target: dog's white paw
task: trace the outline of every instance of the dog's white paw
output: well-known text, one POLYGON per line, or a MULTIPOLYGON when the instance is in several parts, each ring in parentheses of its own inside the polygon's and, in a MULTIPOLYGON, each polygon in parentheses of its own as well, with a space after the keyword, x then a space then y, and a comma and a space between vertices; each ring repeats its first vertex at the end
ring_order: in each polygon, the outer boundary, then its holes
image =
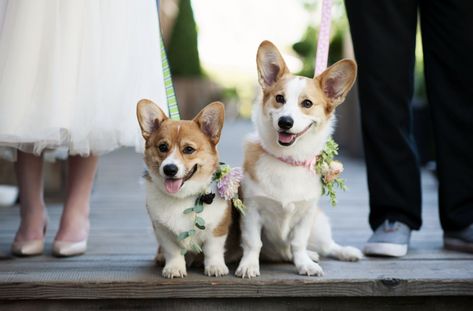
POLYGON ((186 268, 185 265, 168 264, 163 268, 162 273, 163 277, 172 279, 173 278, 182 278, 186 276, 187 276, 186 268))
POLYGON ((209 264, 205 266, 205 270, 204 271, 205 275, 209 276, 213 276, 218 277, 228 275, 229 271, 228 267, 223 263, 220 264, 218 263, 214 264, 209 264))
POLYGON ((298 272, 300 275, 315 276, 323 276, 323 271, 319 264, 316 263, 312 261, 307 261, 303 263, 298 265, 297 266, 298 272))
POLYGON ((251 260, 245 261, 242 260, 239 265, 235 273, 236 276, 243 278, 251 278, 256 277, 260 275, 260 269, 258 260, 254 261, 251 260))
POLYGON ((355 261, 359 261, 363 256, 362 252, 358 249, 354 247, 350 246, 343 246, 337 253, 337 259, 341 260, 342 261, 349 261, 353 262, 355 261))

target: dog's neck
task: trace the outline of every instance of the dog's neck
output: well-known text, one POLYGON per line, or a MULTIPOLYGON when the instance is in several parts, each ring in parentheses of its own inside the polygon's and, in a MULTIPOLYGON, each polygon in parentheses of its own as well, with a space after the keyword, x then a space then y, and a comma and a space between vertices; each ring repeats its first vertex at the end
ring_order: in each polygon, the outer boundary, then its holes
POLYGON ((298 167, 303 167, 307 169, 311 172, 315 174, 315 167, 317 159, 319 155, 320 154, 318 154, 314 156, 310 159, 302 161, 300 160, 295 160, 291 157, 288 157, 276 156, 268 151, 262 146, 263 150, 268 154, 284 163, 285 163, 291 166, 298 167))

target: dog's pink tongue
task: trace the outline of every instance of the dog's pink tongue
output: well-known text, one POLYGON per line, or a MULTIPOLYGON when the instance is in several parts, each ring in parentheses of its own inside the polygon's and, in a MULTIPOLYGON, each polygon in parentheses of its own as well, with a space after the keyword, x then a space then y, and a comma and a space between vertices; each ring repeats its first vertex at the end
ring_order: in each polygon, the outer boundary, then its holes
POLYGON ((279 141, 283 143, 291 143, 296 135, 295 134, 291 134, 280 132, 279 133, 279 141))
POLYGON ((165 182, 165 187, 167 192, 172 193, 177 193, 180 189, 182 185, 183 181, 183 179, 166 179, 165 182))

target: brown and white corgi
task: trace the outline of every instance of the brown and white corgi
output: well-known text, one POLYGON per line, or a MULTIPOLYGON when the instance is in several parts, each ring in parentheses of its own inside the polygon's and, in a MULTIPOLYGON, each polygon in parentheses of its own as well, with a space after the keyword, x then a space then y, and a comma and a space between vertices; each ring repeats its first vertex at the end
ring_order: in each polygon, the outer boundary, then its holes
POLYGON ((357 248, 339 246, 332 238, 329 220, 317 206, 321 191, 320 175, 316 175, 313 165, 317 156, 321 153, 327 140, 332 133, 335 121, 334 109, 343 102, 356 79, 356 63, 351 60, 342 60, 331 66, 321 74, 312 79, 291 75, 278 49, 270 41, 263 41, 257 51, 257 66, 262 93, 262 102, 256 105, 253 114, 256 133, 246 143, 242 189, 247 211, 245 217, 241 217, 242 245, 244 253, 236 272, 237 277, 254 277, 259 275, 259 258, 266 260, 293 261, 299 274, 319 276, 323 274, 322 268, 316 263, 320 255, 334 257, 341 260, 352 261, 358 260, 363 256, 357 248))
POLYGON ((224 121, 224 109, 223 104, 216 102, 209 104, 192 120, 175 121, 168 118, 160 108, 149 100, 141 100, 137 105, 137 116, 146 144, 144 158, 148 171, 146 181, 147 193, 146 204, 160 248, 159 252, 164 257, 165 265, 161 274, 167 278, 184 277, 187 273, 184 252, 192 252, 202 247, 204 258, 205 274, 211 276, 223 276, 229 272, 224 260, 225 244, 232 218, 232 209, 230 203, 217 195, 200 203, 205 207, 197 214, 189 210, 199 204, 197 200, 202 200, 202 195, 211 192, 213 176, 219 166, 217 147, 224 121), (202 230, 195 228, 196 216, 205 219, 205 225, 201 223, 202 230), (193 231, 192 235, 181 239, 182 233, 193 231))

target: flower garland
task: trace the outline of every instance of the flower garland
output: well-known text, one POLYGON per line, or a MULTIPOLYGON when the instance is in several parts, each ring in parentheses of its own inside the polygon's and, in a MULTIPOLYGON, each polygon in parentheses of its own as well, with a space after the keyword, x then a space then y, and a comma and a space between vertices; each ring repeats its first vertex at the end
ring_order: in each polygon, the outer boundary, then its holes
MULTIPOLYGON (((245 211, 245 207, 238 195, 238 191, 243 174, 241 168, 233 168, 221 162, 212 179, 212 183, 216 183, 217 194, 223 199, 232 202, 233 207, 237 209, 240 213, 244 214, 245 211)), ((192 251, 196 253, 201 253, 202 250, 199 244, 192 240, 192 237, 196 235, 197 230, 206 230, 205 221, 199 214, 203 212, 204 208, 204 204, 211 205, 216 195, 215 193, 205 191, 196 198, 194 206, 184 210, 183 214, 188 214, 193 213, 194 219, 194 228, 187 231, 182 232, 177 236, 177 240, 180 242, 190 238, 190 246, 192 251)), ((183 247, 180 254, 184 255, 187 253, 187 249, 183 247)))
POLYGON ((335 207, 337 202, 336 197, 336 188, 346 191, 347 188, 345 184, 345 180, 339 177, 343 170, 343 164, 340 162, 333 159, 338 153, 339 145, 330 137, 326 143, 324 149, 321 154, 317 156, 315 167, 315 172, 321 176, 322 188, 322 195, 326 195, 330 198, 330 202, 331 206, 335 207))

